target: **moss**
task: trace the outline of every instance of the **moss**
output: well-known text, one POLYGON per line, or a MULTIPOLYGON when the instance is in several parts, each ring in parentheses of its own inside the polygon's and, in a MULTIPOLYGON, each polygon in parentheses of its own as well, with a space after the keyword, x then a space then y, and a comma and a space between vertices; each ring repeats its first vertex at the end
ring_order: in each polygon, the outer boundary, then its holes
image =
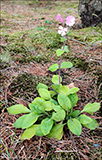
POLYGON ((74 38, 87 44, 89 44, 89 41, 91 45, 91 41, 92 42, 98 39, 100 36, 99 31, 100 33, 100 28, 98 27, 87 27, 79 30, 78 28, 78 30, 74 30, 74 32, 71 32, 70 35, 71 36, 74 38))
POLYGON ((18 61, 18 59, 20 63, 24 63, 29 62, 34 60, 35 61, 40 63, 42 60, 46 62, 50 61, 51 57, 55 54, 56 49, 61 48, 62 44, 60 41, 61 36, 58 34, 54 32, 56 31, 51 32, 47 31, 48 32, 40 31, 35 32, 35 29, 31 30, 30 30, 23 32, 17 32, 14 34, 7 34, 3 36, 7 37, 5 41, 8 43, 10 43, 4 48, 9 52, 12 57, 12 58, 14 61, 18 61))
POLYGON ((88 64, 85 60, 85 59, 77 57, 73 57, 72 60, 73 67, 74 65, 76 68, 80 68, 81 70, 86 71, 88 68, 89 70, 89 65, 88 64))
POLYGON ((43 78, 39 76, 32 75, 27 73, 26 74, 22 73, 24 74, 21 74, 14 80, 10 86, 10 89, 13 94, 13 96, 18 97, 18 96, 22 97, 26 100, 28 101, 28 96, 30 100, 33 96, 34 99, 34 95, 37 96, 38 94, 37 90, 36 89, 37 86, 39 82, 42 83, 43 83, 49 86, 52 84, 50 78, 48 77, 43 77, 43 78), (30 98, 29 95, 30 97, 30 92, 31 93, 32 93, 30 98))

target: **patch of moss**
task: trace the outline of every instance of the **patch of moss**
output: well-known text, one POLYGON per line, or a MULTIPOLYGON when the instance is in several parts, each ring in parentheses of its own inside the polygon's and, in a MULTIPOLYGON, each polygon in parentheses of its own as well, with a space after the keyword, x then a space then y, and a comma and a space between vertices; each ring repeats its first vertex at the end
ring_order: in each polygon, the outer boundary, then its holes
POLYGON ((89 42, 92 42, 98 39, 99 37, 100 39, 100 34, 97 32, 101 30, 100 29, 95 27, 94 28, 92 27, 85 27, 87 28, 83 28, 79 30, 78 28, 78 30, 74 30, 74 32, 70 32, 70 36, 76 39, 85 43, 89 45, 89 42))
POLYGON ((33 98, 34 100, 34 97, 38 95, 38 93, 36 89, 37 86, 39 82, 42 83, 43 83, 49 86, 52 84, 50 78, 48 77, 43 77, 43 78, 39 76, 34 75, 26 73, 25 74, 23 73, 21 74, 14 80, 10 86, 10 90, 13 94, 13 96, 17 97, 21 97, 19 98, 23 97, 25 100, 29 101, 29 99, 33 98))
POLYGON ((84 71, 88 70, 89 68, 88 62, 85 61, 85 59, 77 57, 73 57, 73 59, 71 56, 71 61, 74 67, 75 66, 77 68, 79 68, 84 71))
POLYGON ((33 60, 40 63, 43 59, 44 62, 46 62, 50 61, 52 56, 55 54, 56 50, 57 49, 62 47, 62 43, 60 41, 61 36, 57 33, 49 31, 46 32, 42 31, 37 31, 36 33, 34 28, 33 30, 29 30, 24 32, 16 32, 15 34, 3 35, 7 37, 6 40, 7 43, 10 43, 6 46, 5 46, 8 51, 12 57, 12 58, 14 61, 18 61, 18 59, 20 63, 24 63, 29 62, 33 60))

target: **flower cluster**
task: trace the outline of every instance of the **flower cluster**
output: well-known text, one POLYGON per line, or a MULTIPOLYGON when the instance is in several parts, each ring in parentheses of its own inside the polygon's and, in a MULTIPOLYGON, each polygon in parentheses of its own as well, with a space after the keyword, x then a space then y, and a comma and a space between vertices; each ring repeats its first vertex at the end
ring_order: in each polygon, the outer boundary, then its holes
MULTIPOLYGON (((66 25, 70 27, 74 25, 75 21, 75 20, 74 16, 68 16, 66 19, 66 25)), ((65 36, 68 29, 67 27, 65 28, 64 28, 61 26, 59 26, 59 28, 58 33, 62 35, 60 36, 65 36)), ((65 22, 63 18, 62 18, 60 14, 58 14, 56 18, 56 20, 59 20, 60 18, 61 23, 64 23, 65 22)))
POLYGON ((63 36, 65 36, 68 29, 69 28, 64 28, 61 26, 59 26, 59 28, 58 33, 62 35, 63 36))

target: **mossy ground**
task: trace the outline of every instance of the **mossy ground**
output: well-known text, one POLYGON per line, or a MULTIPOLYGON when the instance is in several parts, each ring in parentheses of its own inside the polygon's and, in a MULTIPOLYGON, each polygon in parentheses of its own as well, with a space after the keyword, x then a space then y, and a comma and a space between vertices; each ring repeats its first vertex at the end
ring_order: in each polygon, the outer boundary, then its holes
MULTIPOLYGON (((78 106, 82 107, 88 102, 92 102, 96 101, 100 102, 102 98, 102 94, 101 89, 102 89, 101 80, 102 79, 101 74, 102 70, 101 66, 102 64, 101 60, 102 46, 102 34, 101 36, 102 28, 102 24, 99 24, 97 27, 79 28, 81 22, 78 13, 78 1, 37 1, 31 0, 33 1, 2 1, 1 6, 1 16, 0 20, 1 24, 1 46, 0 66, 1 70, 0 74, 1 82, 1 91, 0 89, 1 96, 0 109, 3 114, 3 109, 13 104, 21 102, 31 102, 38 94, 36 91, 36 87, 39 82, 41 82, 50 86, 53 73, 48 72, 48 68, 52 63, 56 63, 59 59, 56 54, 56 49, 61 48, 62 44, 60 40, 61 36, 57 32, 60 22, 55 19, 56 15, 60 13, 64 19, 65 18, 70 15, 75 16, 76 20, 76 25, 71 28, 69 37, 66 43, 69 47, 69 53, 63 54, 63 60, 72 61, 73 67, 69 70, 64 69, 61 73, 63 80, 63 84, 68 84, 74 82, 76 86, 80 88, 79 97, 80 98, 78 106), (7 105, 6 100, 9 100, 7 105), (7 94, 7 97, 4 96, 7 94)), ((46 147, 45 141, 41 143, 43 144, 42 148, 46 148, 46 152, 43 152, 43 154, 48 155, 47 159, 71 159, 75 158, 78 159, 78 155, 74 151, 70 153, 60 152, 54 152, 60 148, 56 144, 54 149, 49 143, 46 147)), ((92 144, 90 154, 89 152, 81 151, 91 158, 92 154, 95 153, 96 157, 99 156, 101 151, 97 149, 94 150, 92 144)), ((95 133, 98 140, 97 141, 99 144, 100 137, 96 132, 92 132, 95 133)), ((9 140, 7 146, 13 147, 11 146, 9 140)), ((28 141, 24 143, 26 149, 26 143, 28 146, 28 141)), ((102 117, 101 108, 99 113, 102 117)), ((23 142, 20 147, 18 144, 18 150, 23 144, 23 142)), ((4 117, 7 116, 5 111, 4 117)), ((41 154, 38 158, 38 159, 41 158, 41 154)), ((29 141, 32 143, 33 139, 29 141)), ((4 147, 3 150, 6 154, 4 147)), ((39 140, 37 137, 37 143, 39 140)), ((24 155, 23 151, 21 155, 24 155)), ((85 147, 83 143, 82 146, 85 147)), ((27 156, 29 154, 26 152, 27 156)), ((53 74, 57 74, 56 72, 53 74)), ((16 154, 18 153, 16 150, 16 154)))

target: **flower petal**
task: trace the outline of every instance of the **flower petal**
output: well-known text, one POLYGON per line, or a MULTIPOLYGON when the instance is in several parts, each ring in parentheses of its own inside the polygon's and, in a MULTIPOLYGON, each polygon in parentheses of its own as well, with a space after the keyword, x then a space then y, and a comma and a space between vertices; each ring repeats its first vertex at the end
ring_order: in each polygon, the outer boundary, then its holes
POLYGON ((61 15, 59 13, 56 18, 56 20, 60 19, 61 17, 61 15))
POLYGON ((66 25, 71 26, 73 26, 74 22, 75 24, 75 20, 74 16, 68 16, 66 19, 66 25))

